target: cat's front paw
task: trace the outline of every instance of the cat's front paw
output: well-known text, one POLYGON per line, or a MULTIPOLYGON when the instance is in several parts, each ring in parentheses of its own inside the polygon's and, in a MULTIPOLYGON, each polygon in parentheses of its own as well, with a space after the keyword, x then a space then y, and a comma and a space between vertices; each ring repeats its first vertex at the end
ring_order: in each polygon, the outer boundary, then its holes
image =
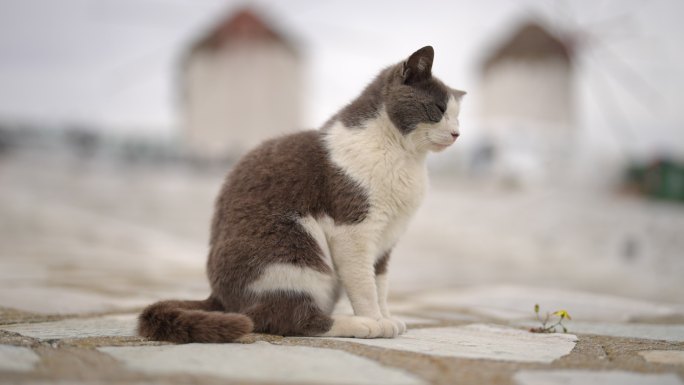
POLYGON ((382 318, 377 321, 382 329, 382 334, 377 337, 393 338, 399 335, 400 333, 399 325, 391 318, 382 318))
POLYGON ((405 331, 405 323, 392 318, 382 318, 376 319, 358 316, 352 316, 336 315, 331 318, 333 318, 333 323, 329 331, 323 334, 323 336, 334 337, 374 338, 392 338, 397 336, 405 331))
POLYGON ((333 317, 333 323, 330 330, 322 335, 324 336, 333 337, 373 338, 384 337, 386 332, 385 327, 380 321, 372 318, 356 316, 335 315, 333 317))
POLYGON ((407 329, 406 323, 398 318, 392 317, 387 318, 394 323, 398 330, 398 334, 401 335, 405 333, 407 329))
POLYGON ((380 322, 383 326, 383 337, 395 337, 405 333, 407 329, 406 324, 401 320, 397 318, 389 316, 391 317, 385 317, 380 320, 380 322))

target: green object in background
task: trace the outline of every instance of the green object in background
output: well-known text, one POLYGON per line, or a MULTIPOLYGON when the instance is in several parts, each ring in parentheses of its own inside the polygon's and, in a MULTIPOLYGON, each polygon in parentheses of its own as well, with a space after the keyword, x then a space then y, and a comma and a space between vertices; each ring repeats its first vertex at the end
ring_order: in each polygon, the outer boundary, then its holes
POLYGON ((684 164, 679 163, 666 159, 659 159, 649 163, 630 166, 627 172, 627 184, 635 188, 644 195, 653 198, 684 202, 684 164))

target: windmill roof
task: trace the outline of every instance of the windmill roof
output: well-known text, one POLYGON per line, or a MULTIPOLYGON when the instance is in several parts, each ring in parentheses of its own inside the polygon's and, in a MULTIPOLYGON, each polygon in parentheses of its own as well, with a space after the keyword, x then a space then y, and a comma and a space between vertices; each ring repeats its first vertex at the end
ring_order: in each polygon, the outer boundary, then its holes
POLYGON ((510 38, 502 42, 486 59, 483 66, 485 72, 496 64, 503 61, 510 60, 537 60, 554 57, 570 63, 571 59, 571 51, 569 46, 538 23, 534 22, 526 22, 516 29, 512 34, 510 38))
POLYGON ((207 50, 210 51, 219 49, 228 42, 233 41, 270 41, 282 43, 290 49, 295 52, 294 45, 281 33, 275 29, 259 15, 253 10, 249 8, 242 8, 230 14, 213 27, 211 28, 191 46, 190 53, 207 50))

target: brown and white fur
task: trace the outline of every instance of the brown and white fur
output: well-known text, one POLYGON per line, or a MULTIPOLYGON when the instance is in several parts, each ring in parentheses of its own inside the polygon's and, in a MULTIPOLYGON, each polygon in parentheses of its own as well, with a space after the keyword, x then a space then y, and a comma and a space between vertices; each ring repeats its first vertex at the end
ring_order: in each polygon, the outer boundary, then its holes
POLYGON ((407 60, 383 70, 361 95, 331 118, 321 130, 303 132, 267 141, 244 157, 229 174, 218 197, 211 231, 208 272, 212 293, 205 301, 162 301, 147 307, 139 317, 139 334, 151 339, 178 342, 229 342, 251 331, 282 335, 327 336, 369 338, 398 336, 407 330, 404 323, 392 317, 387 305, 387 266, 390 253, 423 198, 427 181, 425 157, 429 151, 441 151, 453 143, 459 134, 458 113, 463 92, 449 88, 431 75, 434 50, 428 46, 413 53, 407 60), (333 315, 332 311, 343 288, 346 292, 354 310, 354 316, 333 315))

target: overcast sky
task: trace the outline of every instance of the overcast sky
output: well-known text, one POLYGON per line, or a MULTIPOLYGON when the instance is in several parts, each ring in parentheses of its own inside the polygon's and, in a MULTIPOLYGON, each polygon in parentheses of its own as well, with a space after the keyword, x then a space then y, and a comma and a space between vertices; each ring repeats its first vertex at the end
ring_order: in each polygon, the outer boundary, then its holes
POLYGON ((240 2, 209 0, 0 0, 0 119, 41 121, 53 124, 77 123, 171 133, 177 124, 174 102, 178 59, 187 45, 220 17, 239 5, 256 4, 275 25, 300 44, 307 65, 305 126, 316 127, 358 92, 381 67, 400 60, 422 45, 432 44, 437 53, 433 72, 450 85, 470 91, 464 110, 464 126, 476 108, 479 64, 483 56, 520 20, 535 14, 576 37, 590 36, 589 45, 581 49, 578 62, 578 93, 580 100, 580 120, 584 126, 604 127, 604 135, 616 135, 615 130, 639 131, 639 140, 656 142, 653 146, 673 146, 684 150, 684 111, 681 94, 684 87, 684 24, 680 21, 684 11, 684 1, 577 0, 573 1, 529 0, 438 1, 340 1, 268 0, 240 2))

